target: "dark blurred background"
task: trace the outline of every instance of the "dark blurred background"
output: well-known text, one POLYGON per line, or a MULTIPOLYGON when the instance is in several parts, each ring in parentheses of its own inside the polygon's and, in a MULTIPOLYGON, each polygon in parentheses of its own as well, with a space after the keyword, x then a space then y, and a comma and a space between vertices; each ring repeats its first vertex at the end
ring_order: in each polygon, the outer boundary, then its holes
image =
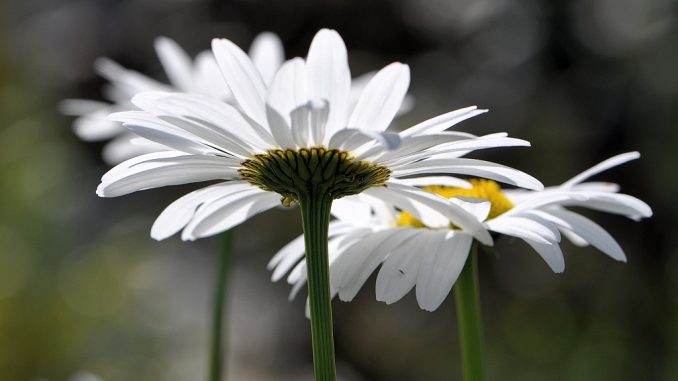
MULTIPOLYGON (((227 37, 246 49, 257 32, 269 30, 281 35, 289 58, 305 54, 312 36, 321 27, 336 28, 346 41, 354 76, 398 60, 410 64, 415 109, 397 120, 398 129, 452 109, 475 104, 490 109, 490 113, 461 124, 458 129, 479 134, 504 131, 532 142, 533 148, 493 150, 472 155, 513 165, 553 186, 611 155, 639 149, 642 158, 597 178, 621 183, 623 191, 643 199, 653 207, 655 216, 638 224, 617 216, 591 214, 618 239, 628 255, 628 264, 615 262, 598 251, 565 243, 566 273, 555 275, 523 242, 499 242, 500 257, 481 257, 481 294, 486 332, 487 366, 490 380, 678 380, 678 238, 676 234, 678 182, 678 29, 674 0, 522 1, 518 0, 242 1, 141 0, 131 1, 2 0, 0 10, 0 380, 107 380, 201 380, 205 374, 210 295, 218 238, 183 244, 177 237, 158 243, 149 238, 150 225, 165 205, 195 186, 164 188, 113 199, 99 199, 93 192, 107 167, 100 159, 101 144, 79 142, 70 129, 72 119, 58 114, 57 105, 62 98, 101 98, 102 79, 93 73, 92 62, 105 55, 126 66, 165 81, 151 44, 158 34, 174 38, 192 54, 208 48, 212 37, 227 37)), ((229 380, 311 380, 312 370, 308 322, 303 315, 303 298, 287 303, 287 284, 271 284, 265 264, 278 248, 301 232, 297 210, 280 210, 259 216, 237 228, 235 261, 228 306, 230 355, 228 365, 229 380)), ((342 380, 453 380, 461 378, 453 298, 432 314, 418 309, 413 294, 391 307, 375 301, 372 278, 353 303, 334 302, 339 370, 342 380)))

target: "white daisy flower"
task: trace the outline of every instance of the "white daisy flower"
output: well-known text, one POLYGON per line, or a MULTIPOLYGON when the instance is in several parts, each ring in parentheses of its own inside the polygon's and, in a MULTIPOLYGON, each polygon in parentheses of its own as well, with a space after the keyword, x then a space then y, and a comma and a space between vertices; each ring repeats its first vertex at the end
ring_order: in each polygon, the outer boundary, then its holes
MULTIPOLYGON (((376 282, 376 299, 390 304, 399 300, 416 286, 416 297, 421 308, 430 311, 437 309, 450 291, 462 270, 469 254, 473 238, 470 234, 455 227, 456 223, 439 216, 430 216, 426 221, 407 212, 399 211, 394 204, 362 195, 358 195, 336 202, 333 211, 337 219, 331 223, 329 248, 332 293, 345 301, 352 300, 369 276, 381 265, 376 282)), ((561 234, 579 246, 592 245, 615 260, 626 261, 625 254, 617 242, 601 227, 583 215, 566 209, 569 205, 623 215, 635 220, 652 216, 651 208, 641 200, 618 192, 620 186, 611 183, 583 182, 591 176, 639 157, 636 151, 613 157, 579 174, 561 185, 539 191, 503 190, 492 180, 472 179, 469 184, 456 185, 452 179, 424 187, 428 191, 446 198, 472 214, 489 230, 498 234, 520 238, 531 246, 545 261, 554 272, 563 272, 564 261, 560 246, 561 234)), ((306 284, 303 241, 297 238, 279 251, 269 264, 269 269, 273 270, 272 280, 277 281, 289 272, 287 280, 293 287, 290 299, 306 284)))
POLYGON ((190 193, 168 206, 155 221, 151 234, 154 239, 163 239, 181 231, 183 240, 192 240, 223 232, 256 214, 281 204, 294 203, 311 194, 331 200, 362 192, 390 203, 422 220, 439 213, 485 244, 492 244, 491 236, 474 216, 457 205, 414 186, 437 180, 436 173, 482 176, 529 189, 543 189, 542 183, 523 172, 491 162, 458 157, 475 149, 509 146, 529 146, 528 142, 499 134, 477 137, 467 133, 445 131, 449 127, 486 111, 471 107, 447 113, 425 121, 398 133, 386 131, 401 106, 409 85, 409 67, 400 63, 389 64, 372 77, 354 107, 350 106, 351 79, 345 45, 336 31, 322 30, 314 37, 306 59, 296 58, 283 64, 268 86, 249 56, 229 40, 213 40, 213 52, 237 105, 232 106, 210 97, 194 94, 155 92, 138 94, 131 101, 141 110, 117 113, 111 116, 137 135, 171 148, 167 151, 147 154, 123 162, 104 175, 97 191, 101 197, 114 197, 145 189, 203 181, 221 181, 216 184, 190 193), (398 180, 405 177, 419 176, 418 180, 398 180))
MULTIPOLYGON (((60 105, 61 111, 65 114, 79 117, 73 123, 73 130, 80 139, 88 141, 112 140, 105 146, 102 154, 105 161, 111 164, 116 164, 135 156, 146 153, 167 150, 167 147, 145 139, 140 139, 132 134, 118 122, 108 119, 110 113, 137 109, 129 100, 136 94, 147 91, 171 91, 186 92, 207 95, 233 104, 233 97, 224 81, 211 51, 203 51, 193 59, 174 41, 166 37, 158 37, 154 43, 156 52, 170 83, 164 84, 135 71, 126 69, 109 59, 105 58, 98 59, 95 64, 96 71, 109 82, 103 93, 110 103, 90 100, 78 99, 64 100, 60 105)), ((249 53, 263 80, 268 84, 284 60, 283 46, 277 35, 266 31, 258 35, 252 43, 249 53)))

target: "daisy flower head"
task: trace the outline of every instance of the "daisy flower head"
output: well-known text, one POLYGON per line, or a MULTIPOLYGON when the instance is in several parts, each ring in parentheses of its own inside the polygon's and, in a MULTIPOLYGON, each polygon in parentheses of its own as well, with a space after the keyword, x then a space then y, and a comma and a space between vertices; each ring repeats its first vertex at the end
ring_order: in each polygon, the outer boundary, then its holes
MULTIPOLYGON (((449 293, 464 267, 473 243, 473 236, 456 226, 454 222, 439 215, 416 216, 387 202, 360 194, 337 203, 333 210, 337 219, 330 225, 330 266, 332 293, 345 301, 351 301, 371 274, 381 265, 376 281, 376 299, 390 304, 399 300, 415 287, 417 301, 422 309, 430 311, 437 309, 449 293)), ((612 236, 592 220, 566 208, 573 206, 622 215, 635 220, 652 216, 651 208, 641 200, 619 192, 618 184, 599 182, 585 182, 589 177, 639 157, 636 151, 613 157, 585 171, 560 185, 538 191, 516 190, 502 190, 495 181, 484 179, 471 179, 464 183, 454 184, 449 178, 446 185, 427 185, 422 188, 447 199, 475 216, 493 234, 519 238, 531 246, 555 273, 564 271, 564 259, 560 246, 561 234, 578 246, 592 245, 615 260, 626 261, 624 252, 612 236)), ((288 273, 287 281, 294 286, 290 297, 294 297, 306 282, 305 266, 303 262, 303 247, 297 239, 279 251, 268 264, 273 272, 272 280, 277 281, 288 273)))
MULTIPOLYGON (((107 58, 100 58, 95 63, 95 71, 109 82, 104 90, 104 96, 108 102, 80 99, 68 99, 61 102, 60 109, 64 114, 76 116, 73 126, 74 133, 83 141, 94 141, 111 140, 104 148, 102 154, 105 161, 110 164, 116 164, 140 154, 165 150, 168 148, 149 140, 140 138, 131 133, 118 122, 107 118, 110 113, 137 109, 129 100, 137 93, 149 91, 169 91, 186 92, 207 95, 229 103, 233 103, 233 97, 224 81, 211 51, 203 51, 192 58, 172 39, 165 37, 158 37, 153 46, 170 84, 162 83, 135 71, 127 69, 107 58)), ((249 54, 264 80, 269 82, 284 60, 284 54, 281 41, 275 34, 268 32, 257 35, 250 48, 249 54)))
POLYGON ((414 186, 435 180, 434 174, 460 174, 490 178, 527 189, 543 189, 542 183, 522 172, 495 163, 459 157, 470 151, 494 147, 530 145, 526 141, 507 137, 504 133, 480 136, 446 130, 457 123, 487 111, 470 107, 440 115, 400 132, 391 132, 387 130, 401 106, 409 85, 409 67, 401 63, 390 64, 371 77, 354 106, 350 103, 351 78, 345 45, 338 32, 321 29, 314 38, 306 58, 295 58, 284 63, 267 86, 259 71, 245 52, 227 39, 215 39, 212 44, 215 58, 234 99, 234 106, 201 94, 150 92, 137 95, 131 100, 139 110, 116 113, 111 116, 137 135, 168 147, 168 151, 146 154, 123 162, 104 175, 97 191, 101 197, 114 197, 149 188, 203 181, 221 181, 216 184, 190 193, 171 204, 157 219, 151 233, 154 238, 163 239, 183 230, 182 239, 192 240, 225 231, 254 215, 281 204, 303 203, 309 197, 322 198, 330 205, 332 200, 362 192, 387 201, 417 216, 436 210, 482 242, 491 244, 490 234, 473 215, 457 205, 414 186))

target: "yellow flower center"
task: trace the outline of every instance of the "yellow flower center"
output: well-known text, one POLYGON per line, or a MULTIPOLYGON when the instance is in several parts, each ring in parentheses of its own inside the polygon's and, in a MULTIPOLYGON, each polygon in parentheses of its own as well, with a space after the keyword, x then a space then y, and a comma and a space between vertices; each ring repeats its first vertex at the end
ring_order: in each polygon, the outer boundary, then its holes
MULTIPOLYGON (((424 190, 441 196, 445 198, 460 197, 464 197, 481 199, 491 202, 491 207, 488 219, 494 218, 504 213, 513 208, 512 202, 502 193, 499 185, 495 181, 484 179, 470 179, 471 188, 462 188, 443 186, 429 186, 423 187, 424 190)), ((396 222, 398 226, 426 227, 423 223, 407 212, 401 212, 398 217, 396 222)))

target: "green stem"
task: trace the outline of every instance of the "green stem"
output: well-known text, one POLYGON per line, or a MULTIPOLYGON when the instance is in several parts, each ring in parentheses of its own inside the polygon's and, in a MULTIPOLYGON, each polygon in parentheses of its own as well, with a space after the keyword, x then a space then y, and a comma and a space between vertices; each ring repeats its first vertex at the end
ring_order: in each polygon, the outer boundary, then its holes
POLYGON ((315 381, 335 381, 336 377, 332 317, 328 251, 328 232, 332 200, 326 192, 314 192, 299 197, 299 204, 301 209, 305 242, 307 271, 308 277, 308 289, 310 308, 313 357, 315 377, 315 381))
POLYGON ((232 235, 230 230, 222 234, 222 247, 219 254, 217 273, 214 286, 212 320, 212 334, 210 348, 210 358, 209 381, 221 381, 224 370, 224 365, 226 354, 223 336, 224 314, 227 283, 231 257, 232 235))
POLYGON ((470 253, 465 265, 455 285, 455 297, 462 356, 463 378, 466 381, 480 381, 484 380, 484 369, 483 346, 482 323, 480 315, 479 292, 478 280, 477 249, 478 244, 475 240, 472 244, 470 253))

